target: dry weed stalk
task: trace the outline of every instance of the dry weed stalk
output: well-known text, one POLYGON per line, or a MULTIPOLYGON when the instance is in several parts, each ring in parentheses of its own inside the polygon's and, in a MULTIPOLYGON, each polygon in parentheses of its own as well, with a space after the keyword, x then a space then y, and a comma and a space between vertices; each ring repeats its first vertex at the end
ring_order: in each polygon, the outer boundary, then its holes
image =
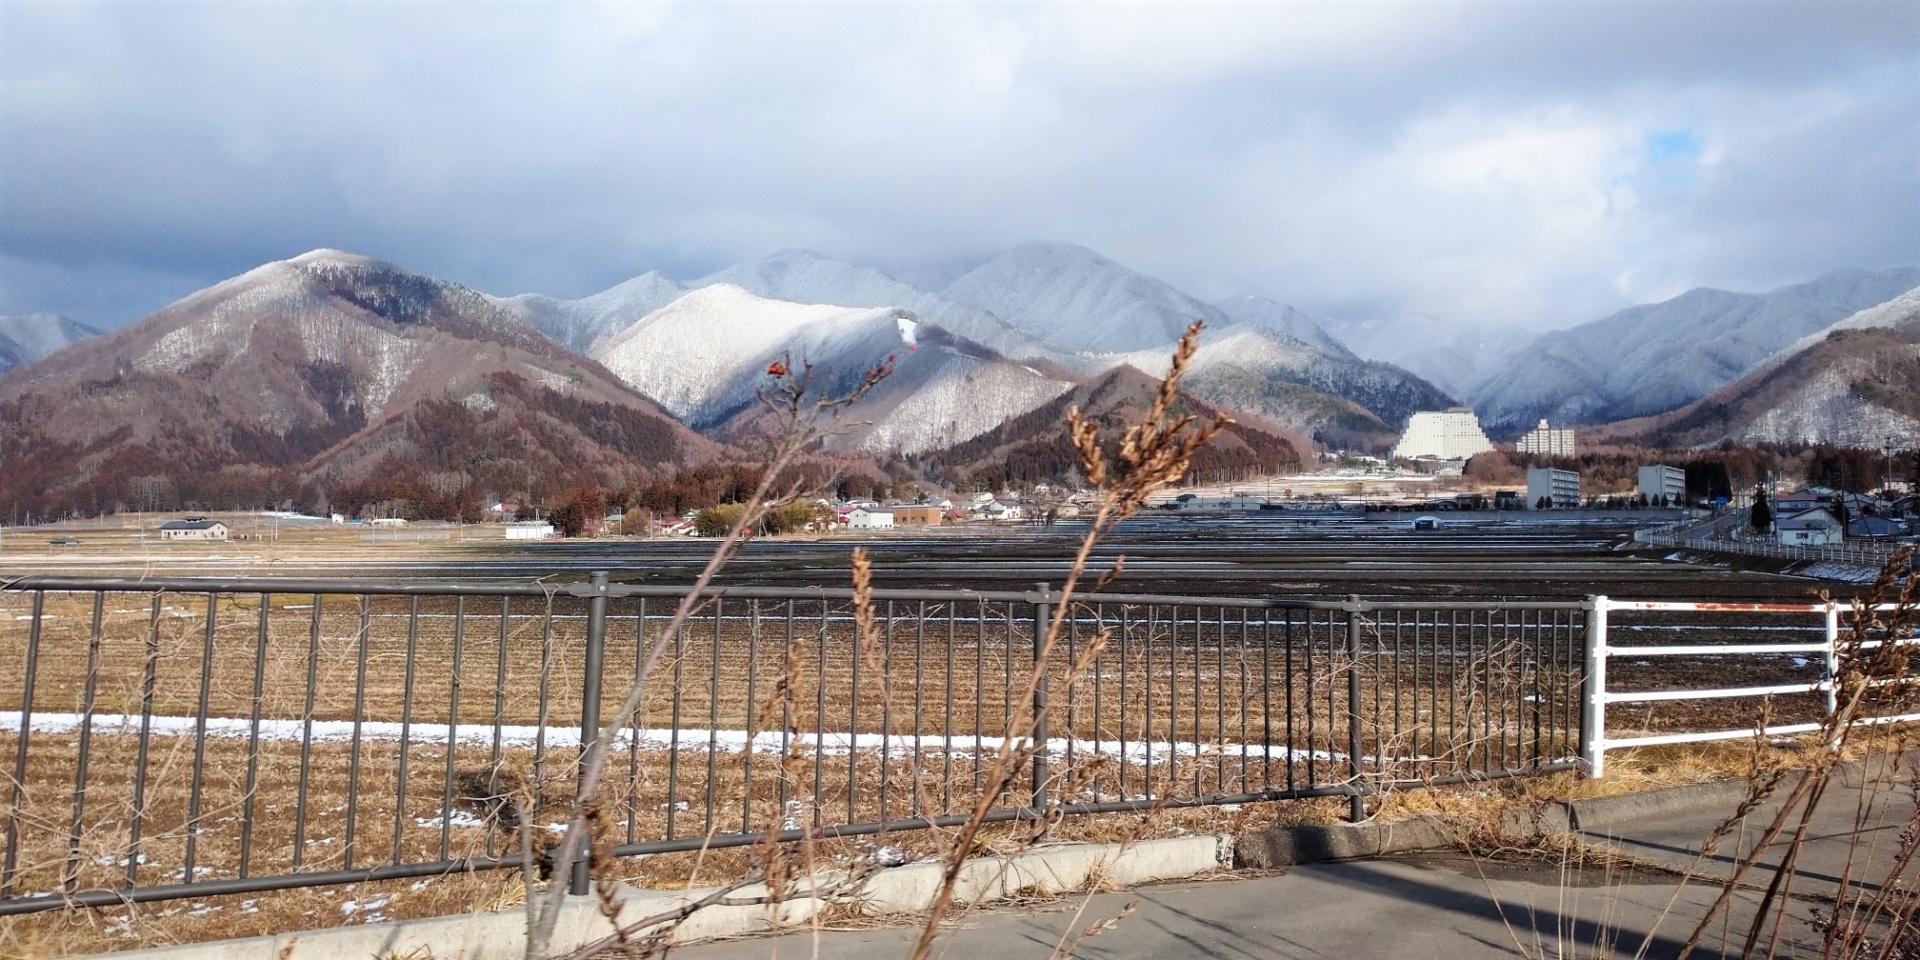
MULTIPOLYGON (((1034 701, 1048 679, 1048 668, 1095 546, 1120 523, 1148 504, 1151 495, 1187 476, 1193 456, 1232 422, 1224 416, 1202 425, 1190 414, 1175 412, 1180 400, 1178 386, 1192 359, 1204 323, 1195 320, 1181 338, 1151 406, 1140 421, 1127 426, 1111 455, 1102 442, 1098 425, 1073 407, 1067 413, 1068 429, 1089 485, 1100 492, 1088 530, 1082 537, 1035 652, 1034 663, 970 815, 945 849, 942 881, 910 957, 925 960, 951 905, 962 869, 993 806, 994 799, 1011 785, 1014 774, 1035 753, 1037 720, 1034 701)), ((1110 581, 1121 569, 1119 563, 1095 580, 1094 590, 1110 581)), ((1104 632, 1088 645, 1096 653, 1109 634, 1104 632)))
MULTIPOLYGON (((768 439, 772 450, 758 485, 664 626, 654 638, 623 697, 581 757, 576 795, 566 829, 552 857, 558 868, 545 888, 530 894, 532 922, 525 947, 527 960, 543 960, 550 952, 552 936, 569 890, 569 869, 594 839, 600 790, 611 747, 622 730, 632 723, 645 700, 655 671, 691 616, 707 602, 702 595, 766 515, 783 473, 799 455, 835 432, 847 410, 891 374, 893 357, 866 371, 847 393, 835 396, 813 394, 814 367, 804 360, 796 370, 790 357, 783 357, 768 367, 771 384, 759 392, 760 401, 773 417, 768 439)), ((655 922, 627 925, 636 930, 647 930, 681 920, 699 907, 689 904, 665 913, 655 922)), ((727 902, 728 888, 711 896, 712 902, 727 902)), ((600 951, 621 944, 617 936, 614 943, 594 946, 600 951)), ((789 501, 797 491, 789 490, 776 499, 789 501)))

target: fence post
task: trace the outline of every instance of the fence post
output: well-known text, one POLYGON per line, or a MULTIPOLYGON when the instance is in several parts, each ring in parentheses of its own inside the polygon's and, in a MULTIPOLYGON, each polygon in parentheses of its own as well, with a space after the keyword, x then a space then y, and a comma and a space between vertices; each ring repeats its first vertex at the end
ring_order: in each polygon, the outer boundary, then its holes
POLYGON ((1604 594, 1589 597, 1590 609, 1585 649, 1586 668, 1583 680, 1584 706, 1581 729, 1581 750, 1588 778, 1604 777, 1606 722, 1608 599, 1604 594))
POLYGON ((1825 695, 1827 715, 1831 718, 1837 710, 1837 679, 1839 666, 1837 649, 1840 635, 1839 607, 1835 601, 1829 601, 1825 606, 1824 616, 1825 660, 1825 695))
POLYGON ((1348 627, 1346 642, 1347 717, 1349 743, 1348 747, 1351 787, 1349 810, 1349 820, 1357 823, 1366 820, 1366 804, 1362 789, 1362 724, 1360 710, 1361 681, 1358 664, 1361 641, 1361 612, 1365 607, 1359 595, 1350 595, 1347 602, 1348 627))
MULTIPOLYGON (((576 772, 577 785, 589 751, 599 735, 605 643, 605 623, 609 574, 603 571, 591 573, 589 581, 588 613, 584 655, 580 736, 580 768, 576 772)), ((583 896, 591 893, 590 850, 584 847, 571 867, 569 894, 583 896)))
POLYGON ((1036 584, 1037 595, 1034 604, 1033 655, 1037 678, 1032 703, 1033 720, 1031 733, 1033 745, 1031 796, 1030 804, 1037 820, 1045 830, 1045 813, 1048 802, 1048 685, 1046 665, 1041 661, 1045 653, 1046 636, 1051 620, 1052 595, 1048 583, 1036 584))

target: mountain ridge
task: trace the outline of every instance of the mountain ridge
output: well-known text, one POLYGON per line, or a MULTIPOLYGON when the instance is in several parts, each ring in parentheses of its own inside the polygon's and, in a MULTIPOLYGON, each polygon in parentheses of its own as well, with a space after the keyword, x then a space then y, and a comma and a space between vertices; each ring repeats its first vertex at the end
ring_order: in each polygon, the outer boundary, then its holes
POLYGON ((1790 344, 1856 312, 1887 301, 1920 283, 1920 268, 1879 271, 1841 270, 1757 295, 1699 287, 1659 303, 1638 305, 1578 326, 1544 334, 1514 357, 1505 370, 1486 376, 1468 388, 1467 397, 1490 430, 1513 431, 1541 419, 1570 424, 1604 422, 1654 414, 1674 409, 1728 384, 1790 344))
POLYGON ((482 492, 634 477, 654 465, 693 462, 711 457, 717 449, 599 367, 529 328, 482 293, 366 257, 319 250, 259 267, 187 296, 133 324, 0 376, 0 501, 78 504, 125 501, 134 486, 159 483, 210 508, 240 502, 322 501, 348 487, 373 498, 396 490, 464 512, 475 511, 482 492))
POLYGON ((102 331, 55 313, 33 313, 21 315, 0 316, 0 373, 22 364, 38 361, 80 341, 101 335, 102 331))

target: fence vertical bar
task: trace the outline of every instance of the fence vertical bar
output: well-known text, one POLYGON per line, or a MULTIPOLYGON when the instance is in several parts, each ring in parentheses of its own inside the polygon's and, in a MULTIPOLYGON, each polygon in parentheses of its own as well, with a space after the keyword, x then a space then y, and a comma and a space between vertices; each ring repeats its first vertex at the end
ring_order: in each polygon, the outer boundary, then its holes
POLYGON ((6 845, 4 863, 0 868, 0 898, 12 897, 21 844, 22 809, 25 802, 29 745, 32 729, 34 691, 38 671, 37 666, 44 614, 45 590, 36 590, 31 605, 28 642, 22 677, 19 735, 11 784, 11 798, 8 809, 6 845))
POLYGON ((409 597, 409 608, 400 728, 400 738, 397 771, 395 780, 396 791, 392 862, 402 862, 407 814, 407 787, 410 771, 410 749, 412 733, 412 708, 415 687, 420 606, 420 597, 409 597))
POLYGON ((1838 650, 1840 631, 1839 606, 1837 602, 1830 601, 1825 604, 1824 614, 1825 666, 1825 696, 1827 716, 1831 717, 1837 712, 1838 702, 1837 680, 1839 667, 1838 650))
POLYGON ((1584 709, 1580 731, 1582 756, 1586 764, 1588 778, 1604 777, 1606 701, 1606 687, 1608 599, 1604 594, 1589 597, 1590 609, 1586 639, 1586 669, 1582 688, 1584 709))
MULTIPOLYGON (((84 823, 85 789, 88 777, 93 716, 96 706, 97 685, 101 654, 104 591, 96 591, 94 595, 85 680, 84 697, 79 730, 78 753, 75 771, 72 813, 68 834, 67 859, 62 878, 62 890, 69 894, 77 891, 84 823)), ((245 859, 243 854, 242 861, 243 872, 245 859)))
POLYGON ((1350 595, 1347 603, 1346 672, 1349 769, 1352 789, 1349 799, 1349 819, 1353 822, 1362 822, 1366 816, 1366 806, 1362 788, 1362 762, 1361 758, 1362 722, 1360 712, 1361 682, 1358 664, 1362 628, 1360 615, 1364 604, 1358 595, 1350 595))
MULTIPOLYGON (((136 751, 131 818, 126 863, 126 887, 136 887, 139 866, 142 858, 140 852, 143 825, 146 817, 146 791, 148 760, 152 735, 153 708, 156 690, 159 653, 159 620, 162 608, 162 593, 155 593, 151 601, 142 674, 141 721, 136 751)), ((23 717, 22 736, 26 734, 27 728, 23 717)))
MULTIPOLYGON (((356 674, 351 739, 350 743, 348 783, 358 785, 360 777, 363 736, 366 708, 366 695, 369 647, 372 622, 372 596, 363 593, 360 597, 360 616, 356 646, 356 674)), ((344 841, 342 847, 342 867, 347 870, 353 867, 357 834, 359 789, 348 789, 344 841)))
POLYGON ((1051 618, 1052 596, 1049 584, 1038 583, 1034 602, 1033 641, 1034 670, 1036 679, 1032 704, 1033 713, 1031 734, 1033 743, 1031 805, 1035 817, 1044 825, 1044 814, 1047 806, 1048 740, 1047 717, 1048 693, 1047 672, 1045 663, 1047 635, 1051 618))
POLYGON ((193 883, 196 872, 198 839, 202 831, 201 814, 212 677, 218 606, 218 594, 209 591, 207 601, 198 703, 195 717, 194 746, 185 837, 184 862, 181 873, 183 884, 193 883))
MULTIPOLYGON (((605 645, 605 625, 609 575, 603 571, 590 574, 587 631, 585 643, 580 730, 580 767, 576 772, 576 783, 582 783, 586 760, 599 734, 601 723, 600 714, 605 645)), ((571 867, 569 893, 578 897, 591 893, 589 851, 583 850, 571 867)))
MULTIPOLYGON (((304 697, 302 711, 302 727, 298 782, 294 820, 292 867, 297 871, 304 863, 306 842, 305 837, 310 782, 314 719, 323 610, 323 594, 315 593, 313 597, 309 624, 304 697)), ((448 760, 447 783, 450 792, 453 774, 452 745, 450 732, 448 760)), ((450 822, 451 818, 451 793, 444 808, 443 820, 450 822)))
POLYGON ((254 802, 257 794, 259 778, 260 744, 269 624, 273 594, 261 594, 257 615, 257 632, 249 727, 247 768, 241 818, 242 828, 240 843, 238 875, 243 878, 249 876, 252 833, 255 821, 254 802))

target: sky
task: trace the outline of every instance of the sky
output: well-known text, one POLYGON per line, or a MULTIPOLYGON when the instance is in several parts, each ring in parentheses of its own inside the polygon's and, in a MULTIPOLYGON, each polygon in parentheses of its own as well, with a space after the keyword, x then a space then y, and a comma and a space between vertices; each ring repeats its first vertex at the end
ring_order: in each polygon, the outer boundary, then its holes
POLYGON ((653 268, 686 279, 796 247, 889 268, 982 257, 1032 238, 1076 242, 1208 300, 1251 292, 1333 319, 1412 313, 1464 324, 1559 328, 1699 286, 1762 291, 1844 267, 1920 266, 1920 4, 1831 2, 1386 2, 1042 4, 193 3, 0 1, 0 314, 51 311, 112 328, 217 280, 318 247, 346 248, 497 294, 586 295, 653 268))

